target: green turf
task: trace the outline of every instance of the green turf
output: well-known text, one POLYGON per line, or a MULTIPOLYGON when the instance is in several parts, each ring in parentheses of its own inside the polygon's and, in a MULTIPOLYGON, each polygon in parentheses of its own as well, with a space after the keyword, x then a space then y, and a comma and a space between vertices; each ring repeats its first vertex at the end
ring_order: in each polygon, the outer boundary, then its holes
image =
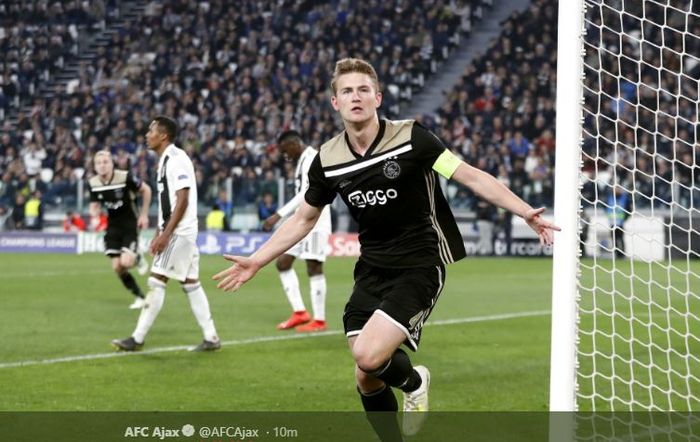
POLYGON ((587 260, 581 267, 581 283, 579 365, 579 408, 583 410, 700 410, 700 358, 700 298, 698 292, 700 285, 700 261, 675 260, 671 266, 664 262, 652 263, 600 260, 587 260))
MULTIPOLYGON (((353 364, 342 332, 341 313, 352 286, 352 259, 331 259, 327 262, 329 335, 250 343, 261 338, 295 337, 295 332, 277 332, 274 325, 290 313, 274 268, 266 268, 255 280, 234 295, 218 291, 209 277, 226 264, 222 257, 204 256, 201 263, 201 274, 220 336, 226 344, 221 352, 197 355, 183 350, 0 368, 0 410, 51 410, 274 411, 361 410, 353 380, 353 364)), ((546 410, 548 394, 549 316, 544 312, 518 318, 488 320, 490 315, 549 310, 551 261, 546 259, 468 259, 448 267, 447 285, 423 335, 420 351, 412 359, 432 368, 431 409, 439 411, 476 410, 546 410), (439 325, 440 320, 477 320, 439 325)), ((139 313, 126 309, 131 299, 111 271, 107 260, 99 255, 16 255, 0 255, 2 294, 0 364, 52 360, 63 357, 110 354, 109 340, 129 336, 139 313)), ((184 295, 175 283, 169 284, 165 305, 147 339, 145 350, 197 344, 202 338, 184 295)), ((296 265, 308 305, 307 283, 302 262, 296 265)))

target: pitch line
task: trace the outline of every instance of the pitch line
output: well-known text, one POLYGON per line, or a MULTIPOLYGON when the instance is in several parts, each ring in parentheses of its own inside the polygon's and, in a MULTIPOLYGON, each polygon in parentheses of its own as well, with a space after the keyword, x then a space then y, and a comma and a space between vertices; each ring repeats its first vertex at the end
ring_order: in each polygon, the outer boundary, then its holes
MULTIPOLYGON (((136 352, 117 352, 81 355, 47 359, 21 361, 0 363, 0 369, 23 367, 37 365, 50 365, 59 363, 124 357, 128 357, 188 350, 194 346, 190 345, 181 345, 148 349, 136 352)), ((530 311, 510 313, 433 321, 426 324, 427 327, 504 320, 518 318, 550 315, 551 311, 547 310, 530 311)), ((344 331, 338 330, 330 330, 323 332, 316 332, 309 334, 293 334, 257 337, 237 340, 222 341, 222 346, 232 346, 279 341, 309 339, 318 337, 342 335, 344 331)))

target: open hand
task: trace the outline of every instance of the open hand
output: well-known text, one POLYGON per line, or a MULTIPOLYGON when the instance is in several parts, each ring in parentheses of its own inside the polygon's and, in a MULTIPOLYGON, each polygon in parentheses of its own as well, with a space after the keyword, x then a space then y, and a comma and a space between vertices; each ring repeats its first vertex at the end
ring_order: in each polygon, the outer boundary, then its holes
POLYGON ((561 228, 543 219, 540 215, 545 211, 544 207, 536 209, 531 209, 525 214, 524 218, 527 223, 537 234, 540 240, 540 245, 552 245, 554 241, 554 231, 560 231, 561 228))
POLYGON ((214 280, 219 281, 217 287, 226 291, 237 291, 244 283, 253 278, 261 267, 252 259, 247 257, 228 255, 224 255, 225 259, 234 263, 230 267, 220 272, 213 276, 214 280))

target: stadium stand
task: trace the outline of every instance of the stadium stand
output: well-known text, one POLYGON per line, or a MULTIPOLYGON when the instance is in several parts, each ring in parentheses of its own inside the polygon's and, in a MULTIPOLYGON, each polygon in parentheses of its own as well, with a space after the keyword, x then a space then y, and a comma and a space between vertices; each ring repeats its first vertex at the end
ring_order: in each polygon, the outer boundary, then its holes
MULTIPOLYGON (((157 3, 129 2, 122 9, 141 11, 135 19, 123 20, 110 2, 64 3, 64 19, 94 32, 104 43, 87 56, 69 44, 64 50, 79 61, 75 78, 56 82, 52 97, 27 96, 34 99, 32 112, 20 113, 16 122, 5 121, 0 139, 0 206, 11 207, 15 194, 42 190, 48 210, 75 206, 81 178, 89 172, 93 152, 109 147, 121 167, 129 167, 148 181, 156 159, 146 149, 144 135, 149 117, 161 112, 176 117, 182 128, 178 142, 194 158, 202 204, 221 202, 228 182, 232 181, 232 198, 227 207, 254 207, 265 190, 278 194, 278 178, 289 178, 292 171, 278 153, 273 141, 282 128, 295 127, 309 143, 317 145, 336 132, 337 126, 327 98, 327 86, 335 58, 353 55, 368 58, 386 82, 383 112, 388 117, 400 116, 407 100, 449 59, 451 49, 472 29, 471 22, 481 16, 486 0, 422 2, 380 1, 275 2, 242 1, 238 8, 227 8, 222 1, 202 2, 171 0, 157 3), (87 7, 81 14, 65 12, 87 7)), ((434 114, 419 119, 437 132, 462 157, 505 180, 532 204, 551 204, 553 159, 555 59, 555 6, 552 1, 536 0, 528 10, 503 22, 503 34, 465 72, 462 79, 434 114), (536 40, 529 31, 539 29, 536 40)), ((462 189, 451 189, 450 196, 457 207, 472 207, 474 198, 462 189)), ((18 8, 43 8, 46 2, 14 2, 8 9, 19 15, 18 8)), ((12 12, 3 15, 4 31, 12 19, 12 12)))

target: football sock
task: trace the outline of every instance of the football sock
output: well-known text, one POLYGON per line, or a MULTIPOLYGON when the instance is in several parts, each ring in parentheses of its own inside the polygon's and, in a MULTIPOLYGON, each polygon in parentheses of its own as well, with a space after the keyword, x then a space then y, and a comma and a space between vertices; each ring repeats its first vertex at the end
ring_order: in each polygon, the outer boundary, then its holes
POLYGON ((301 295, 299 281, 296 273, 294 269, 284 271, 280 271, 279 274, 283 288, 294 312, 306 311, 301 295))
POLYGON ((325 321, 325 308, 326 292, 327 288, 325 276, 324 274, 320 274, 309 277, 310 285, 310 290, 314 320, 325 321))
POLYGON ((191 309, 204 335, 204 339, 211 342, 215 342, 219 340, 211 313, 207 297, 200 283, 196 282, 197 283, 182 284, 183 290, 187 293, 189 300, 191 309))
POLYGON ((142 308, 135 330, 132 335, 137 343, 143 343, 146 335, 150 329, 159 313, 164 303, 165 291, 166 284, 154 277, 149 277, 148 284, 150 289, 145 299, 147 304, 142 308))
POLYGON ((407 354, 401 349, 397 349, 389 360, 380 368, 371 374, 387 383, 389 385, 393 387, 399 388, 405 392, 409 392, 414 391, 420 387, 422 381, 418 373, 414 370, 407 354))
POLYGON ((127 271, 118 274, 121 281, 126 288, 137 297, 144 298, 144 295, 133 276, 127 271))
POLYGON ((398 404, 394 393, 388 385, 385 385, 374 392, 366 393, 362 393, 358 386, 358 391, 360 394, 364 410, 369 412, 382 411, 398 411, 398 404))
POLYGON ((371 425, 382 442, 395 442, 403 440, 401 434, 398 424, 397 418, 398 404, 395 396, 392 390, 388 385, 386 385, 374 392, 363 394, 358 388, 363 406, 366 412, 366 416, 371 425))

